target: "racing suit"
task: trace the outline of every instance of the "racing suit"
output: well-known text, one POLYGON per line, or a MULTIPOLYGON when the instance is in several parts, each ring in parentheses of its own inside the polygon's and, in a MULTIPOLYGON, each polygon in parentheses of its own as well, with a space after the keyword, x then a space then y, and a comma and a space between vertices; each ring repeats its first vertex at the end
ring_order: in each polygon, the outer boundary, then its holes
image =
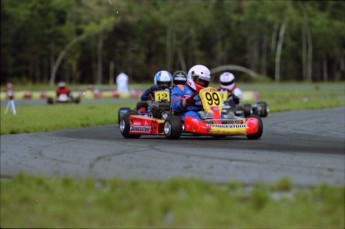
POLYGON ((197 112, 202 110, 202 106, 201 101, 198 95, 196 95, 195 94, 194 90, 193 90, 189 87, 186 85, 178 85, 174 87, 173 88, 171 94, 171 107, 175 114, 180 115, 181 115, 181 119, 184 123, 184 121, 186 117, 190 117, 194 118, 198 120, 201 120, 197 112), (183 107, 183 100, 194 95, 196 96, 193 97, 195 102, 194 105, 190 105, 185 107, 183 107))
POLYGON ((152 100, 154 96, 154 92, 158 90, 158 89, 157 85, 154 85, 150 87, 143 92, 140 98, 142 100, 140 101, 145 101, 152 100))
POLYGON ((227 92, 229 96, 228 98, 229 104, 233 109, 237 104, 239 104, 242 94, 242 93, 241 89, 236 86, 236 84, 229 86, 224 86, 220 85, 218 89, 218 91, 223 92, 227 92))
POLYGON ((68 95, 66 96, 70 96, 70 90, 67 88, 60 88, 56 91, 57 97, 58 97, 63 94, 68 95))
POLYGON ((154 85, 144 91, 142 94, 140 98, 142 102, 137 103, 137 108, 138 113, 148 113, 146 112, 150 110, 150 108, 146 102, 146 105, 143 105, 143 102, 150 101, 154 101, 154 95, 156 91, 165 90, 163 91, 168 91, 170 95, 171 90, 169 89, 171 88, 163 88, 156 85, 154 85))

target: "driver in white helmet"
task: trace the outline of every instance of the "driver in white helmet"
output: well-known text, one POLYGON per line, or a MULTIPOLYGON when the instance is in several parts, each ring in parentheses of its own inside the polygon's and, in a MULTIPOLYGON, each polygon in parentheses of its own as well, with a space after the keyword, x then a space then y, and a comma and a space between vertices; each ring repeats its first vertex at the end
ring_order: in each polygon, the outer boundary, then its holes
POLYGON ((64 81, 60 81, 58 84, 58 89, 56 90, 56 94, 58 98, 61 95, 66 95, 68 97, 70 96, 70 92, 71 93, 69 88, 67 87, 65 82, 64 81))
POLYGON ((218 91, 226 93, 228 93, 228 97, 229 105, 233 108, 238 104, 239 104, 241 99, 242 93, 241 89, 237 87, 235 81, 235 77, 232 73, 228 72, 225 72, 220 75, 220 84, 218 88, 218 91))
POLYGON ((202 65, 194 65, 188 72, 186 85, 179 84, 172 89, 171 96, 171 107, 175 114, 181 115, 181 119, 184 123, 185 118, 189 117, 194 118, 198 120, 201 120, 197 112, 202 110, 202 106, 201 101, 198 95, 199 91, 204 88, 208 87, 211 78, 210 71, 206 66, 202 65))

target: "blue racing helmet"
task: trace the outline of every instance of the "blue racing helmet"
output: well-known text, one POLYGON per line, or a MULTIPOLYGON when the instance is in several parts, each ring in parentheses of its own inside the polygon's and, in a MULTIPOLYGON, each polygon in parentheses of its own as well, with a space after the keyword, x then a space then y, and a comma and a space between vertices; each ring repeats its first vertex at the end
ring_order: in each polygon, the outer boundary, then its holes
POLYGON ((165 70, 160 70, 162 71, 157 72, 154 77, 154 84, 161 88, 167 88, 171 86, 173 76, 172 78, 172 74, 165 70))

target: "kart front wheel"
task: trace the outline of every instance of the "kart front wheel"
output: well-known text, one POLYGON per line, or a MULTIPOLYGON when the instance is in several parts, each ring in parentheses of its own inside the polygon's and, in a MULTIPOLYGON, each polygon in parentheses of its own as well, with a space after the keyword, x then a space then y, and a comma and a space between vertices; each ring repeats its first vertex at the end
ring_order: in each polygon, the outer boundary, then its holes
POLYGON ((164 134, 167 139, 179 139, 181 135, 182 131, 182 126, 180 118, 176 116, 170 115, 164 123, 164 134))
POLYGON ((123 115, 129 111, 130 111, 130 108, 128 107, 123 107, 125 108, 120 108, 118 111, 118 124, 120 124, 120 121, 123 115))
POLYGON ((128 112, 129 113, 124 114, 121 119, 120 122, 120 131, 123 136, 123 137, 128 138, 138 138, 142 135, 134 134, 129 134, 130 128, 130 115, 133 115, 133 113, 135 114, 135 112, 128 112))

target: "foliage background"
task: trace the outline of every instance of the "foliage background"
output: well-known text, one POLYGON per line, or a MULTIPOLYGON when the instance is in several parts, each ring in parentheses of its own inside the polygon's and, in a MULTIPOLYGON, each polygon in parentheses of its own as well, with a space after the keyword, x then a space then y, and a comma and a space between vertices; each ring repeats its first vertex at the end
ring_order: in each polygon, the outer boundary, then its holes
MULTIPOLYGON (((243 66, 271 79, 277 78, 277 55, 279 58, 280 81, 329 81, 345 79, 345 1, 259 1, 241 0, 237 1, 217 0, 51 0, 1 0, 1 82, 54 83, 62 79, 70 83, 113 83, 116 75, 122 71, 129 75, 132 82, 151 81, 155 72, 164 69, 174 72, 179 69, 187 70, 196 63, 207 65, 210 69, 223 65, 238 65, 243 66), (279 40, 282 44, 281 55, 277 54, 279 40), (286 27, 284 33, 282 30, 284 23, 286 27), (279 39, 279 32, 284 34, 279 39)), ((247 79, 243 73, 236 73, 240 78, 247 79)))

